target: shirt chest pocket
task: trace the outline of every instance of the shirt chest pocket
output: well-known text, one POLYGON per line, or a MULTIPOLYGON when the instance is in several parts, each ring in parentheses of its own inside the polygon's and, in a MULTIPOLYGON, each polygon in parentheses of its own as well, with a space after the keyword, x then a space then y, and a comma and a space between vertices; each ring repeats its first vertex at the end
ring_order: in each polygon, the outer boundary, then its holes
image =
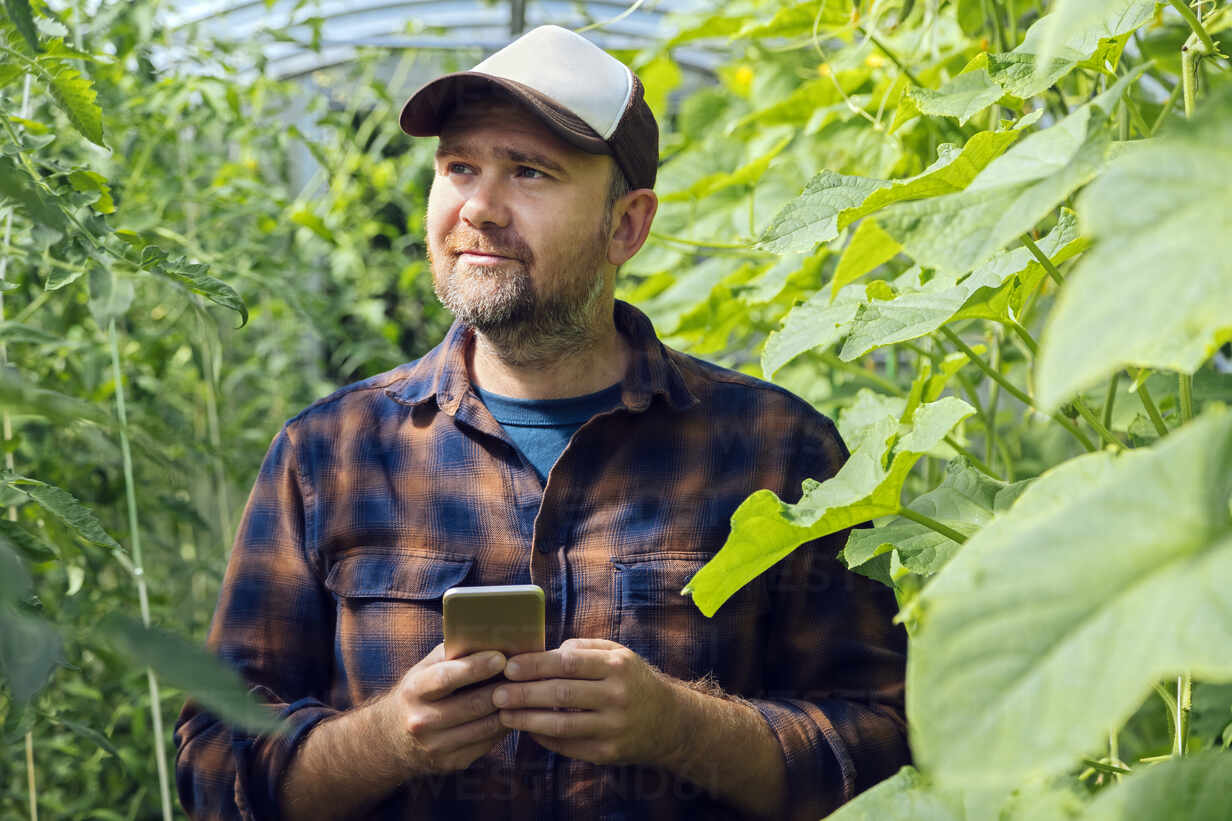
POLYGON ((348 551, 334 563, 324 582, 336 599, 335 680, 344 679, 347 692, 354 703, 385 691, 442 640, 442 597, 450 587, 463 584, 472 567, 473 557, 455 554, 376 547, 359 547, 348 551))
POLYGON ((614 559, 617 632, 616 640, 669 675, 689 681, 711 673, 722 684, 729 684, 734 670, 747 670, 758 650, 760 586, 755 582, 736 594, 711 618, 704 617, 690 598, 680 592, 692 576, 712 558, 709 554, 675 551, 664 551, 614 559))

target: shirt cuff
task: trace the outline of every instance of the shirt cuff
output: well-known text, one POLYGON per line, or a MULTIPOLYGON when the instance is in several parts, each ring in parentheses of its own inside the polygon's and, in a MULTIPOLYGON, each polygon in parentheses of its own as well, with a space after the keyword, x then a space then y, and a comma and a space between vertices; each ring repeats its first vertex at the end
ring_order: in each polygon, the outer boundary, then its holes
POLYGON ((275 821, 281 817, 279 790, 287 768, 300 743, 317 724, 339 712, 316 699, 304 698, 284 707, 278 714, 278 719, 283 722, 281 733, 259 736, 246 735, 237 730, 232 735, 232 746, 236 764, 235 801, 241 817, 247 821, 275 821))
POLYGON ((855 768, 844 743, 823 711, 815 703, 797 699, 748 699, 749 703, 759 710, 775 735, 784 755, 787 777, 789 818, 814 820, 827 815, 854 796, 856 781, 855 768))

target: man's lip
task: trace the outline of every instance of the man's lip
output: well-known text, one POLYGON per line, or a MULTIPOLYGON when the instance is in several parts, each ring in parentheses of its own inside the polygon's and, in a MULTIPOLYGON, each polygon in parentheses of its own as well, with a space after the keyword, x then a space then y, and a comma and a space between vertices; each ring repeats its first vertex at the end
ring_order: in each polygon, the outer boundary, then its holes
POLYGON ((516 258, 507 255, 472 249, 462 249, 457 252, 459 256, 468 255, 478 257, 497 259, 516 260, 516 258))

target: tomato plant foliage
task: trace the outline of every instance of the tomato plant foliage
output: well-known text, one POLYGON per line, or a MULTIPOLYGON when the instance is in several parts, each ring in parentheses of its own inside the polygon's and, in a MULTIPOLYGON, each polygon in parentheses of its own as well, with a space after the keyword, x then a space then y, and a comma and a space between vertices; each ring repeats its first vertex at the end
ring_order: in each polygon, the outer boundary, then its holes
MULTIPOLYGON (((1224 818, 1232 768, 1232 593, 1232 261, 1232 83, 1232 11, 1224 2, 908 0, 742 0, 674 18, 674 35, 623 57, 639 70, 662 125, 659 213, 649 243, 622 270, 622 296, 645 308, 669 343, 788 387, 836 419, 852 456, 834 475, 818 475, 789 500, 761 490, 738 507, 727 544, 684 590, 705 614, 796 548, 859 523, 840 556, 853 569, 893 587, 909 632, 908 712, 916 764, 837 811, 835 819, 1224 818), (722 55, 710 83, 684 69, 684 49, 722 55)), ((431 146, 398 133, 394 114, 418 55, 408 52, 392 71, 379 50, 319 77, 306 114, 302 87, 270 77, 259 51, 311 18, 307 2, 245 43, 179 41, 180 64, 156 68, 168 40, 154 3, 102 3, 86 17, 37 0, 5 0, 0 25, 0 385, 6 463, 0 477, 0 670, 4 680, 0 815, 26 811, 29 751, 42 809, 56 817, 153 817, 170 789, 158 778, 172 716, 188 691, 239 724, 269 725, 232 676, 201 650, 238 506, 280 421, 334 387, 423 353, 449 322, 432 297, 421 236, 431 146)))

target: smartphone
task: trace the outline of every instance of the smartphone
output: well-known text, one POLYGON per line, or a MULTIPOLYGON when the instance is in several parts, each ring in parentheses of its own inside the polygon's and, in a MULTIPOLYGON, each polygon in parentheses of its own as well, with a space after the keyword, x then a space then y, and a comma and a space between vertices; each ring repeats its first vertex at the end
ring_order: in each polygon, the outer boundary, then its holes
POLYGON ((448 589, 443 596, 444 641, 446 658, 451 659, 486 650, 498 650, 507 656, 545 650, 545 615, 544 592, 540 586, 532 585, 517 585, 457 587, 448 589))

